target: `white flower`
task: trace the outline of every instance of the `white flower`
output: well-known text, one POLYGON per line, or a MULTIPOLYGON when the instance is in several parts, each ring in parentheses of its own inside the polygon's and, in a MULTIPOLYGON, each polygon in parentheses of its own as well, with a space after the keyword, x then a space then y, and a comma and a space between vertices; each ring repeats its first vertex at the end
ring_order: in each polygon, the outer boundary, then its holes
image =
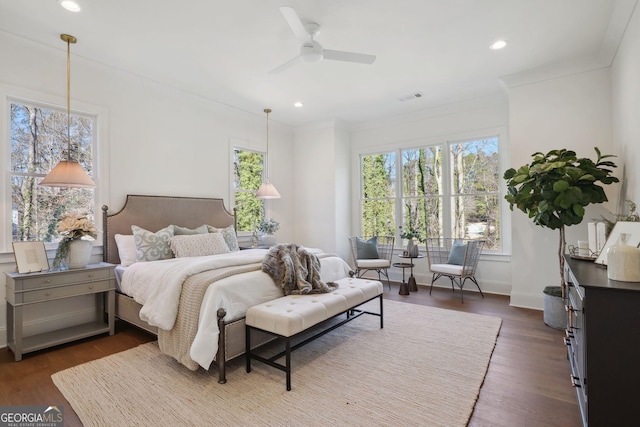
POLYGON ((78 239, 84 236, 89 236, 95 239, 97 236, 97 230, 92 220, 91 220, 87 212, 70 212, 63 215, 57 226, 57 232, 61 235, 63 239, 78 239))

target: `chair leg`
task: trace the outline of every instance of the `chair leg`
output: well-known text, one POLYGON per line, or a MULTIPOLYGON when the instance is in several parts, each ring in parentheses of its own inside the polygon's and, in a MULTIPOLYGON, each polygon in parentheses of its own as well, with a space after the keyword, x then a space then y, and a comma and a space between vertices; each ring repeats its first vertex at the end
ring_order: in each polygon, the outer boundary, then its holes
POLYGON ((388 284, 389 290, 391 290, 391 286, 389 277, 388 273, 388 269, 383 269, 383 273, 386 278, 387 278, 387 282, 388 284))
POLYGON ((483 293, 475 277, 469 277, 470 280, 474 282, 478 289, 482 297, 483 299, 484 297, 483 293))

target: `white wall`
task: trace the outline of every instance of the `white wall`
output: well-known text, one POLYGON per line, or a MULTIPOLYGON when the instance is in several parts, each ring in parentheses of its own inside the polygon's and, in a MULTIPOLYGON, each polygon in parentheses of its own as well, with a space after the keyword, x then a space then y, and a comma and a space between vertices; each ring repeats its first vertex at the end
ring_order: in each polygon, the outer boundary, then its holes
MULTIPOLYGON (((609 68, 585 72, 509 87, 509 111, 510 153, 511 167, 517 168, 531 162, 531 154, 538 151, 545 153, 553 149, 567 148, 576 151, 577 156, 595 158, 594 147, 598 147, 603 154, 612 154, 611 133, 611 100, 609 68)), ((512 248, 511 267, 513 283, 511 295, 511 305, 542 309, 544 286, 561 284, 558 255, 559 241, 559 232, 534 225, 527 215, 516 209, 512 215, 512 248)), ((612 203, 588 208, 583 223, 567 228, 567 243, 574 243, 587 237, 586 224, 588 219, 599 218, 603 208, 611 208, 612 203)), ((614 186, 606 186, 605 190, 610 200, 615 195, 614 186)))
MULTIPOLYGON (((107 137, 98 144, 106 144, 109 158, 107 175, 110 192, 97 202, 99 206, 105 204, 115 212, 123 206, 126 194, 157 194, 183 196, 222 197, 230 211, 230 140, 240 140, 264 150, 267 141, 264 112, 247 113, 128 74, 115 69, 74 56, 72 51, 72 65, 71 104, 83 102, 98 106, 109 112, 107 137)), ((19 93, 24 87, 30 91, 59 97, 62 101, 66 100, 66 50, 49 48, 0 31, 0 86, 19 93)), ((292 142, 293 134, 290 128, 277 123, 277 111, 270 118, 270 175, 283 197, 279 200, 269 202, 270 214, 283 224, 277 238, 284 240, 293 240, 292 213, 294 195, 292 142)), ((47 312, 31 310, 26 319, 28 331, 69 322, 72 318, 47 323, 46 319, 56 318, 56 308, 52 305, 47 312)), ((5 278, 3 273, 0 280, 0 347, 6 345, 5 278)), ((0 271, 11 271, 15 268, 12 253, 0 254, 0 271)), ((79 324, 87 312, 81 303, 74 311, 79 324)), ((8 183, 3 175, 1 179, 4 190, 8 191, 8 183)), ((3 212, 9 208, 4 197, 1 203, 3 212)), ((6 129, 1 138, 9 137, 6 129)), ((98 252, 93 260, 101 259, 98 252)), ((4 151, 1 160, 7 161, 4 151)), ((0 239, 11 239, 3 234, 0 239)))
MULTIPOLYGON (((508 124, 508 106, 505 95, 497 95, 421 111, 413 114, 359 124, 351 128, 351 208, 353 213, 359 212, 360 195, 359 182, 359 153, 375 152, 403 147, 410 147, 422 144, 501 133, 501 139, 508 139, 505 130, 508 124)), ((479 264, 477 277, 484 292, 507 294, 511 291, 511 271, 509 267, 509 254, 503 255, 484 255, 479 264)), ((414 274, 419 284, 431 284, 431 279, 425 259, 415 261, 414 274)), ((360 222, 356 215, 352 215, 351 235, 358 235, 360 228, 360 222)), ((391 268, 390 273, 392 280, 402 280, 402 270, 391 268)), ((400 253, 403 249, 396 243, 396 252, 400 253)), ((444 281, 442 286, 449 286, 444 281)))
POLYGON ((636 7, 628 26, 623 40, 619 47, 611 69, 613 132, 613 145, 615 153, 619 155, 619 162, 625 164, 625 175, 626 192, 622 195, 622 199, 630 199, 640 204, 640 174, 637 169, 640 161, 640 8, 636 7))
POLYGON ((338 121, 332 120, 299 128, 295 131, 294 154, 294 178, 295 194, 294 217, 296 242, 309 247, 319 247, 326 251, 335 253, 348 261, 348 228, 350 219, 349 192, 349 140, 348 133, 343 124, 338 121))

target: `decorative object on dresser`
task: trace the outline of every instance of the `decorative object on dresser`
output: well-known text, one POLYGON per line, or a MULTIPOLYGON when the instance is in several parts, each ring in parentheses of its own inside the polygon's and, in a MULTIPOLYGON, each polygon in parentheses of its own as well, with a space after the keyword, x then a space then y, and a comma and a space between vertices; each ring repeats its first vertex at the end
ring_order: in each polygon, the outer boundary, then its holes
MULTIPOLYGON (((608 200, 601 184, 605 185, 620 181, 611 174, 616 165, 607 159, 614 156, 601 154, 598 148, 594 147, 597 156, 596 161, 586 158, 578 158, 575 152, 565 149, 553 150, 546 153, 537 152, 532 155, 533 159, 532 164, 523 166, 518 169, 510 168, 504 174, 504 178, 507 182, 507 194, 505 198, 509 203, 511 211, 516 207, 530 217, 536 225, 554 230, 559 230, 559 244, 558 253, 561 295, 562 299, 566 298, 566 285, 564 273, 564 256, 566 248, 565 227, 581 223, 585 213, 585 207, 591 204, 604 202, 608 200)), ((562 330, 566 325, 554 323, 556 319, 564 319, 563 315, 556 313, 545 313, 545 324, 562 330)))
POLYGON ((607 253, 607 266, 608 278, 613 280, 631 282, 640 282, 640 249, 636 246, 631 246, 627 241, 631 239, 632 235, 628 233, 621 233, 619 243, 608 248, 607 253))
POLYGON ((64 269, 65 267, 70 269, 83 268, 89 263, 91 257, 93 246, 93 242, 84 238, 88 237, 94 239, 97 237, 97 230, 88 213, 84 212, 70 212, 63 215, 57 226, 57 232, 61 237, 53 263, 54 269, 64 269))
POLYGON ((40 241, 33 242, 29 241, 27 242, 14 242, 12 243, 14 255, 16 261, 17 271, 20 273, 27 273, 45 271, 49 270, 49 264, 45 249, 44 242, 40 241))
POLYGON ((571 369, 571 380, 576 392, 584 426, 596 427, 637 425, 640 415, 640 407, 638 403, 638 385, 640 381, 640 371, 638 364, 640 357, 640 284, 607 279, 607 270, 591 262, 566 258, 566 273, 568 286, 566 343, 571 369))
POLYGON ((261 233, 259 237, 259 246, 264 247, 270 247, 276 244, 276 239, 274 235, 280 228, 280 224, 275 220, 271 218, 263 218, 257 227, 257 231, 261 233))
POLYGON ((83 338, 108 332, 112 336, 114 332, 115 284, 114 264, 100 263, 75 270, 43 272, 26 274, 6 272, 7 324, 7 340, 9 348, 13 351, 16 361, 21 360, 23 354, 83 338), (24 320, 24 307, 34 304, 45 304, 52 301, 83 295, 96 295, 96 311, 94 320, 87 323, 30 336, 23 336, 24 320), (105 306, 108 313, 107 323, 104 322, 105 306))

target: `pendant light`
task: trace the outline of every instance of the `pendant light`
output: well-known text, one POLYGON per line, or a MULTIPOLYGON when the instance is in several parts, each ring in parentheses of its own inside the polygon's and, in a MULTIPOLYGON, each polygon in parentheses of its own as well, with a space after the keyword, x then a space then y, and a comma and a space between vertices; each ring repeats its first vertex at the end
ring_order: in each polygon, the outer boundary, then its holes
POLYGON ((67 159, 60 161, 56 167, 38 184, 42 186, 57 187, 92 188, 96 186, 93 181, 77 161, 71 159, 71 142, 70 129, 71 125, 70 112, 70 43, 76 43, 77 39, 73 36, 66 34, 61 34, 60 38, 67 43, 67 159))
POLYGON ((269 178, 268 161, 269 163, 269 137, 268 122, 269 114, 272 110, 267 108, 263 110, 266 114, 267 119, 267 123, 266 154, 265 169, 266 173, 266 179, 261 185, 256 193, 255 197, 261 199, 274 199, 282 197, 273 184, 270 183, 269 178))

